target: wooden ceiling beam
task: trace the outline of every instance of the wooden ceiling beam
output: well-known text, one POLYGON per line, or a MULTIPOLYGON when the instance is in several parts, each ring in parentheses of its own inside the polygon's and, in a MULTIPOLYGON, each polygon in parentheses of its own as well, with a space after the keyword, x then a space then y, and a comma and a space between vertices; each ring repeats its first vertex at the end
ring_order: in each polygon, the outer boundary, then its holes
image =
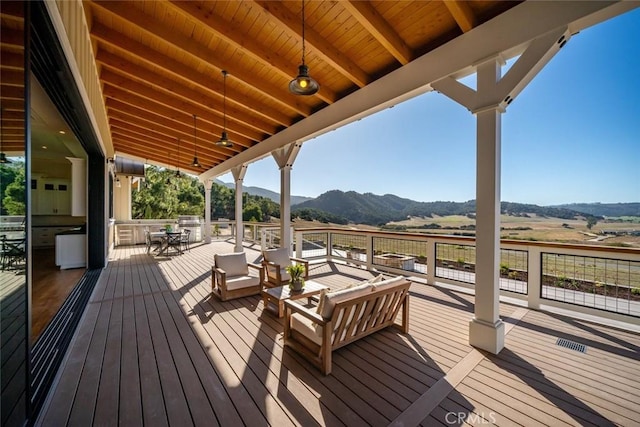
POLYGON ((3 56, 7 49, 11 49, 17 52, 23 50, 25 41, 24 37, 24 33, 22 29, 12 28, 3 25, 0 29, 0 42, 2 46, 3 56))
POLYGON ((12 85, 5 85, 4 82, 1 82, 0 89, 0 98, 5 99, 24 100, 25 94, 24 87, 12 85))
MULTIPOLYGON (((177 131, 181 133, 181 139, 188 141, 192 146, 194 137, 193 116, 188 117, 191 123, 189 125, 176 121, 168 119, 158 115, 121 102, 114 99, 108 98, 106 104, 108 110, 113 113, 114 118, 126 119, 126 117, 139 118, 146 122, 155 123, 168 129, 177 131)), ((218 139, 203 126, 198 126, 197 132, 198 134, 198 146, 206 147, 213 146, 213 142, 218 139)))
MULTIPOLYGON (((166 145, 155 143, 150 143, 142 142, 138 139, 116 131, 113 135, 115 144, 114 148, 124 153, 129 153, 137 156, 141 156, 145 159, 151 159, 162 163, 166 162, 168 155, 173 164, 176 164, 175 160, 177 157, 177 145, 175 151, 167 151, 166 145)), ((181 145, 179 165, 182 169, 186 165, 190 165, 193 158, 193 151, 183 150, 181 145)), ((224 158, 212 156, 207 153, 202 153, 198 152, 198 158, 210 163, 219 162, 224 158)), ((199 170, 192 167, 194 171, 199 170)))
MULTIPOLYGON (((185 129, 172 128, 163 123, 158 123, 151 129, 162 134, 171 139, 178 139, 191 146, 193 146, 193 135, 185 131, 185 129)), ((131 113, 110 108, 110 117, 114 119, 121 120, 140 127, 146 128, 150 123, 148 119, 140 117, 140 118, 131 113)))
MULTIPOLYGON (((356 64, 338 49, 329 43, 318 33, 312 28, 305 24, 305 42, 307 46, 313 47, 314 54, 329 64, 359 87, 363 87, 371 82, 371 77, 356 64)), ((293 14, 280 2, 276 1, 258 0, 254 0, 271 19, 281 24, 282 28, 298 39, 302 40, 301 27, 301 17, 293 14)))
POLYGON ((0 63, 3 70, 7 69, 13 69, 23 73, 24 70, 24 55, 20 53, 16 53, 7 51, 3 51, 0 55, 0 63))
MULTIPOLYGON (((91 36, 96 40, 107 45, 120 52, 126 52, 142 62, 162 70, 182 80, 198 86, 209 93, 221 95, 223 91, 223 85, 221 79, 217 78, 219 74, 216 71, 216 79, 212 75, 200 72, 170 57, 153 50, 119 33, 112 31, 102 24, 96 22, 91 29, 91 36)), ((269 119, 284 126, 289 126, 293 120, 280 110, 283 109, 288 112, 306 117, 311 114, 311 108, 298 102, 294 107, 288 103, 279 101, 278 104, 282 109, 275 109, 265 104, 247 96, 232 88, 227 87, 227 102, 231 102, 248 109, 252 113, 269 119)), ((98 56, 103 52, 98 50, 98 56)))
MULTIPOLYGON (((220 116, 219 122, 212 122, 218 126, 223 130, 222 114, 216 114, 208 109, 198 108, 202 104, 196 104, 186 101, 179 100, 163 92, 158 91, 142 84, 137 83, 103 68, 101 78, 105 84, 111 85, 137 95, 150 101, 176 109, 179 111, 186 111, 197 114, 208 119, 213 115, 220 116)), ((227 131, 231 134, 251 140, 259 141, 264 138, 264 134, 255 131, 244 126, 241 126, 234 122, 227 126, 227 131)), ((149 104, 146 109, 153 111, 154 104, 149 104)))
POLYGON ((477 20, 467 1, 459 0, 448 0, 443 2, 451 14, 462 31, 465 33, 469 31, 474 28, 477 24, 477 20))
POLYGON ((393 28, 377 11, 370 2, 358 0, 359 1, 350 0, 341 2, 340 3, 371 35, 403 65, 405 65, 411 61, 414 55, 411 49, 402 39, 393 28))
MULTIPOLYGON (((166 154, 164 160, 155 157, 151 158, 146 152, 138 150, 131 150, 125 151, 119 148, 114 150, 116 155, 144 162, 147 164, 152 165, 170 170, 175 170, 175 166, 167 165, 166 154)), ((201 166, 201 168, 195 168, 189 164, 187 167, 183 166, 181 167, 181 171, 185 170, 195 175, 199 175, 205 170, 219 163, 211 161, 208 159, 204 160, 200 159, 200 164, 205 166, 201 166)))
MULTIPOLYGON (((296 74, 296 66, 284 61, 278 55, 266 55, 264 54, 270 52, 270 48, 257 42, 241 31, 237 30, 234 25, 226 22, 218 17, 204 13, 198 3, 181 1, 170 0, 169 4, 175 9, 198 21, 205 26, 217 36, 237 49, 241 50, 243 54, 250 56, 252 59, 269 67, 287 80, 291 80, 296 74)), ((328 103, 333 103, 337 98, 336 94, 325 86, 321 86, 318 92, 317 96, 324 101, 328 103)))
MULTIPOLYGON (((132 63, 110 54, 102 50, 97 56, 97 61, 103 65, 103 74, 106 67, 119 75, 125 75, 133 81, 152 86, 154 90, 179 97, 185 101, 200 104, 222 118, 224 112, 222 108, 223 102, 222 97, 218 100, 214 100, 209 96, 200 91, 185 86, 180 83, 137 66, 132 63)), ((235 122, 240 126, 251 128, 260 134, 273 135, 278 130, 274 124, 265 122, 254 115, 250 115, 234 106, 230 107, 227 105, 226 112, 228 121, 235 122)), ((258 136, 250 138, 258 139, 258 136)))
POLYGON ((20 87, 24 87, 25 81, 25 77, 24 70, 6 69, 3 67, 0 71, 0 77, 3 85, 10 85, 20 87))
MULTIPOLYGON (((161 144, 164 149, 170 151, 177 151, 177 136, 169 136, 164 133, 138 126, 138 125, 116 118, 112 118, 110 121, 110 125, 113 133, 123 134, 141 141, 142 145, 147 141, 154 141, 161 144)), ((234 155, 235 153, 232 149, 225 147, 214 146, 213 149, 217 154, 217 156, 228 158, 234 155)))
MULTIPOLYGON (((179 131, 168 128, 159 124, 153 124, 141 119, 137 119, 133 116, 125 112, 110 110, 110 118, 113 124, 118 123, 118 127, 122 127, 122 123, 126 123, 130 126, 124 128, 140 133, 154 136, 157 138, 163 136, 168 144, 172 141, 177 144, 178 139, 187 141, 193 138, 186 134, 182 133, 179 131)), ((234 154, 243 150, 239 145, 235 144, 231 147, 221 147, 225 149, 224 153, 234 154)), ((217 151, 218 147, 214 146, 217 151)))
MULTIPOLYGON (((107 98, 106 105, 109 110, 122 112, 132 116, 141 118, 152 123, 157 123, 170 129, 176 129, 183 133, 185 137, 193 139, 193 115, 184 113, 181 120, 174 119, 155 113, 143 109, 137 106, 120 101, 114 98, 107 98)), ((218 130, 212 126, 207 122, 198 117, 198 136, 199 146, 203 146, 212 145, 219 137, 216 132, 218 130)))
MULTIPOLYGON (((139 11, 128 2, 106 1, 94 2, 90 3, 94 7, 99 7, 115 16, 119 17, 163 43, 170 45, 184 53, 188 54, 204 64, 217 68, 218 72, 225 70, 229 72, 229 76, 237 80, 249 88, 278 102, 288 102, 293 108, 300 100, 296 96, 289 93, 286 84, 275 86, 259 78, 251 71, 242 69, 235 62, 231 62, 205 46, 198 43, 191 38, 180 34, 172 29, 164 27, 153 17, 139 11)), ((134 51, 133 55, 140 55, 140 52, 134 51)))
POLYGON ((185 123, 189 120, 192 120, 192 114, 198 115, 198 132, 201 129, 214 136, 211 140, 215 140, 220 137, 222 127, 212 123, 201 116, 203 110, 185 111, 181 111, 156 103, 152 103, 152 109, 150 109, 150 102, 145 98, 110 85, 104 85, 103 93, 107 98, 106 102, 107 106, 113 106, 113 103, 124 105, 128 105, 134 108, 180 123, 185 123))

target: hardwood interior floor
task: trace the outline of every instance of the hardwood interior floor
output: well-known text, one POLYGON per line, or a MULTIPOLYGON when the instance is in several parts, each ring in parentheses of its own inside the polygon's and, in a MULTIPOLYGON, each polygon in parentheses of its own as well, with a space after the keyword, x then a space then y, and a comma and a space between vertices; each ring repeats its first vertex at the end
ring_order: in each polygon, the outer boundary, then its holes
POLYGON ((32 307, 32 343, 34 343, 59 309, 66 298, 85 272, 84 268, 61 270, 55 265, 55 248, 33 249, 32 307))

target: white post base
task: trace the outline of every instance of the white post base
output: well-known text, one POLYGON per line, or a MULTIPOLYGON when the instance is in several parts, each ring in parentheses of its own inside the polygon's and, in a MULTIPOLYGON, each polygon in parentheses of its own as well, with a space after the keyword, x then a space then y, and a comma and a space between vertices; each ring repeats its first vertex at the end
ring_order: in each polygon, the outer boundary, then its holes
POLYGON ((470 345, 489 352, 493 354, 498 354, 504 347, 504 342, 505 332, 504 323, 499 319, 494 323, 490 323, 474 318, 469 322, 469 341, 470 345))

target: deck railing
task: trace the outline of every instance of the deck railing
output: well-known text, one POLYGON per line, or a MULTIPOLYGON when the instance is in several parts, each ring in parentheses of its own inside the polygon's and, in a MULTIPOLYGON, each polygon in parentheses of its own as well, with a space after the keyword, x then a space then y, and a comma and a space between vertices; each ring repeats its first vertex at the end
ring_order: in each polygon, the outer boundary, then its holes
MULTIPOLYGON (((621 247, 501 240, 499 278, 501 296, 518 299, 533 308, 548 305, 640 324, 640 250, 621 247)), ((419 278, 429 284, 444 283, 472 289, 475 285, 475 239, 471 237, 410 233, 398 233, 330 228, 295 229, 295 255, 309 259, 328 259, 339 260, 373 270, 419 278)))

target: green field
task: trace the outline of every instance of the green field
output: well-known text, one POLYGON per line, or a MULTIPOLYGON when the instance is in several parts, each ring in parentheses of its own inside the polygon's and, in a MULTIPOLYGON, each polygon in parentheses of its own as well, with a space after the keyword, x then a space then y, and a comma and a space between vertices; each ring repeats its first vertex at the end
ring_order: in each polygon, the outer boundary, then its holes
MULTIPOLYGON (((633 230, 640 231, 640 217, 626 217, 621 221, 605 220, 588 229, 586 219, 567 219, 539 217, 533 214, 528 217, 519 217, 507 215, 501 215, 501 239, 508 239, 553 242, 576 243, 636 247, 640 247, 640 236, 625 235, 615 236, 603 234, 603 230, 612 231, 626 231, 633 230)), ((415 217, 402 221, 390 223, 390 225, 405 226, 407 232, 412 232, 453 235, 467 233, 474 234, 473 230, 463 228, 475 224, 475 220, 467 216, 451 216, 427 218, 415 217), (438 224, 441 228, 429 229, 419 228, 428 224, 438 224)))

